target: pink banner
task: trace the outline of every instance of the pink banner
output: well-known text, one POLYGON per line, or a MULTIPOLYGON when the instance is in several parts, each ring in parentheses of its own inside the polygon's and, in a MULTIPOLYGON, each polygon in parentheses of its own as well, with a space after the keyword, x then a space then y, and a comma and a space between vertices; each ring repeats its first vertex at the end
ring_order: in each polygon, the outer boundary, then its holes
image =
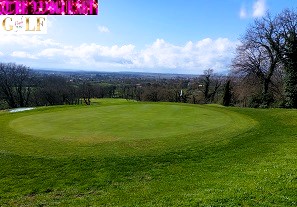
POLYGON ((0 0, 0 15, 98 15, 98 0, 0 0))

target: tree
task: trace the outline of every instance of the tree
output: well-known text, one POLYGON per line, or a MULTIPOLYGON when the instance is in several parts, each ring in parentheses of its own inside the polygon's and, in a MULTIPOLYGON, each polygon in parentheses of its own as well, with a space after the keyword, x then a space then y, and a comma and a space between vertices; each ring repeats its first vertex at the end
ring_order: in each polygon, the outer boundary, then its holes
POLYGON ((205 104, 213 102, 216 95, 221 85, 221 81, 220 77, 214 75, 213 69, 207 69, 209 70, 205 70, 201 80, 200 89, 203 94, 204 98, 204 102, 205 104))
POLYGON ((268 12, 266 16, 260 19, 256 19, 253 25, 250 26, 241 40, 241 45, 237 47, 236 55, 232 62, 232 67, 234 72, 241 75, 245 77, 249 77, 253 76, 258 79, 259 82, 262 86, 260 97, 258 98, 263 106, 269 106, 272 101, 272 96, 269 90, 272 83, 272 78, 275 72, 280 66, 281 60, 278 47, 281 43, 279 32, 279 28, 277 26, 276 20, 271 18, 270 14, 268 12))
POLYGON ((149 88, 145 88, 142 95, 142 100, 147 101, 153 102, 157 102, 160 101, 159 96, 159 90, 155 87, 147 87, 149 88))
POLYGON ((285 10, 277 16, 277 24, 280 29, 279 36, 281 43, 280 45, 276 45, 276 49, 278 52, 282 62, 284 64, 284 68, 286 73, 285 80, 285 96, 286 94, 285 106, 291 108, 297 108, 297 12, 293 10, 289 10, 285 10))
POLYGON ((94 88, 92 84, 88 82, 83 82, 83 83, 80 87, 81 97, 83 98, 84 102, 86 105, 90 105, 91 103, 91 98, 95 97, 94 96, 94 88))
POLYGON ((17 65, 15 73, 15 88, 17 93, 18 101, 20 107, 25 107, 29 105, 29 99, 31 94, 32 86, 31 88, 32 81, 32 77, 33 79, 31 72, 28 67, 27 67, 23 65, 17 65))
POLYGON ((61 76, 51 75, 45 75, 47 76, 42 76, 37 78, 38 82, 36 89, 34 91, 34 97, 35 105, 54 105, 73 104, 77 104, 79 101, 80 95, 76 86, 72 86, 70 82, 68 82, 66 78, 61 76))
POLYGON ((260 85, 262 85, 261 93, 259 98, 262 105, 269 106, 272 101, 272 95, 270 91, 270 86, 272 83, 272 78, 275 72, 279 66, 279 60, 274 53, 271 53, 267 48, 260 45, 250 44, 249 40, 248 42, 245 42, 237 48, 237 53, 235 58, 233 59, 232 64, 233 72, 247 78, 252 78, 257 79, 260 85))
POLYGON ((0 63, 0 89, 2 90, 2 94, 4 94, 4 99, 8 104, 10 108, 23 107, 28 106, 31 93, 31 77, 32 79, 31 70, 26 66, 22 65, 18 65, 14 63, 0 63))
POLYGON ((225 106, 230 106, 231 102, 232 95, 231 90, 231 80, 228 80, 226 84, 224 89, 223 104, 225 106))
POLYGON ((273 17, 268 13, 262 19, 257 19, 252 26, 248 29, 246 34, 244 38, 249 48, 263 48, 260 50, 264 50, 266 55, 270 58, 269 62, 272 67, 267 71, 269 72, 279 66, 278 63, 280 62, 283 66, 285 73, 285 106, 290 107, 297 108, 297 15, 296 11, 292 10, 286 9, 277 16, 273 17))

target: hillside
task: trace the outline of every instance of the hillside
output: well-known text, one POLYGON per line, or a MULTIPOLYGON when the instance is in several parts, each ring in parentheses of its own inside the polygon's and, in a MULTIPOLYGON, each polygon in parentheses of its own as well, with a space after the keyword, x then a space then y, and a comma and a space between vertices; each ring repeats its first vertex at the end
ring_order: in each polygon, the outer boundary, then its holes
POLYGON ((296 206, 297 184, 297 114, 296 110, 270 109, 246 109, 221 107, 214 105, 194 105, 186 104, 137 102, 124 100, 102 99, 89 106, 72 106, 42 107, 29 111, 14 113, 0 112, 1 135, 0 140, 0 206, 296 206))

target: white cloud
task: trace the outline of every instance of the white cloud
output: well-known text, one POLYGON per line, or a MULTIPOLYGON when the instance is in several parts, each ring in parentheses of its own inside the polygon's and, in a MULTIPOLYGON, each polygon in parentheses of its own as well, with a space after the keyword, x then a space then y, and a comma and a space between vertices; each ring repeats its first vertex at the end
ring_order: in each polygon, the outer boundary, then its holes
POLYGON ((36 35, 30 36, 32 35, 28 35, 10 34, 0 34, 0 45, 7 45, 11 46, 16 45, 23 47, 29 48, 36 47, 40 47, 59 46, 60 44, 51 39, 44 39, 40 36, 36 35))
POLYGON ((240 13, 239 14, 241 19, 244 19, 248 17, 248 16, 247 12, 246 7, 242 6, 240 10, 240 13))
POLYGON ((253 15, 251 16, 256 17, 263 17, 261 16, 265 15, 266 9, 266 1, 264 0, 258 0, 254 3, 253 8, 253 15))
POLYGON ((246 5, 242 5, 239 11, 239 16, 241 19, 252 18, 256 18, 264 16, 267 9, 266 0, 255 0, 253 4, 248 7, 246 5))
POLYGON ((0 37, 0 47, 4 49, 5 53, 11 55, 6 57, 13 61, 18 61, 31 67, 58 68, 69 68, 85 70, 91 69, 92 70, 119 71, 121 70, 159 72, 192 73, 202 73, 204 69, 213 68, 216 72, 227 70, 238 42, 234 42, 226 38, 211 39, 207 38, 195 42, 189 41, 181 45, 172 44, 162 39, 158 39, 152 43, 141 49, 137 49, 133 44, 108 46, 93 43, 91 44, 82 44, 77 46, 61 44, 52 40, 36 36, 20 36, 8 37, 4 37, 5 41, 0 37), (11 44, 6 44, 9 39, 11 44), (35 45, 31 45, 34 39, 35 45))
POLYGON ((42 57, 51 58, 55 57, 58 58, 59 56, 70 59, 74 64, 83 63, 89 65, 95 64, 97 65, 101 63, 107 62, 111 63, 112 62, 118 62, 122 61, 126 62, 132 60, 132 55, 134 51, 135 46, 131 45, 127 45, 119 46, 115 45, 110 47, 94 44, 83 44, 77 47, 69 46, 65 46, 62 48, 47 48, 39 52, 38 56, 42 57))
POLYGON ((4 52, 3 54, 0 50, 0 56, 3 56, 4 54, 4 52))
POLYGON ((208 68, 213 68, 216 70, 225 70, 235 48, 237 43, 231 41, 226 38, 219 38, 215 40, 209 39, 211 38, 206 38, 195 43, 191 42, 187 42, 184 46, 177 46, 166 42, 165 40, 161 39, 156 40, 153 44, 140 52, 137 59, 133 61, 133 64, 138 67, 147 68, 169 68, 183 70, 187 70, 179 72, 190 72, 200 73, 204 70, 208 68))
POLYGON ((22 58, 37 59, 37 57, 27 52, 21 51, 15 51, 10 55, 13 57, 22 58))
POLYGON ((46 48, 48 49, 41 50, 38 54, 38 56, 50 58, 56 56, 63 55, 64 51, 63 53, 63 49, 59 48, 46 48))
POLYGON ((108 28, 105 26, 98 26, 98 31, 102 33, 109 33, 110 32, 109 28, 108 28))

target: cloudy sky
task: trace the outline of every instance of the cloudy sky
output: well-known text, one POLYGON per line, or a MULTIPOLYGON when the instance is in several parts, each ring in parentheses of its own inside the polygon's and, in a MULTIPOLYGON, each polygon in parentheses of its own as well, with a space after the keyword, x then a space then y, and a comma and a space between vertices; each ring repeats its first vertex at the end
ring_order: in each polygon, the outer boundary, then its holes
POLYGON ((46 35, 20 35, 0 33, 0 62, 14 62, 27 65, 32 68, 104 71, 127 71, 201 74, 203 70, 211 68, 218 72, 227 71, 239 38, 245 31, 248 25, 252 23, 254 19, 263 16, 268 9, 273 15, 287 8, 297 8, 296 0, 99 0, 99 15, 93 16, 48 16, 48 31, 46 35))

